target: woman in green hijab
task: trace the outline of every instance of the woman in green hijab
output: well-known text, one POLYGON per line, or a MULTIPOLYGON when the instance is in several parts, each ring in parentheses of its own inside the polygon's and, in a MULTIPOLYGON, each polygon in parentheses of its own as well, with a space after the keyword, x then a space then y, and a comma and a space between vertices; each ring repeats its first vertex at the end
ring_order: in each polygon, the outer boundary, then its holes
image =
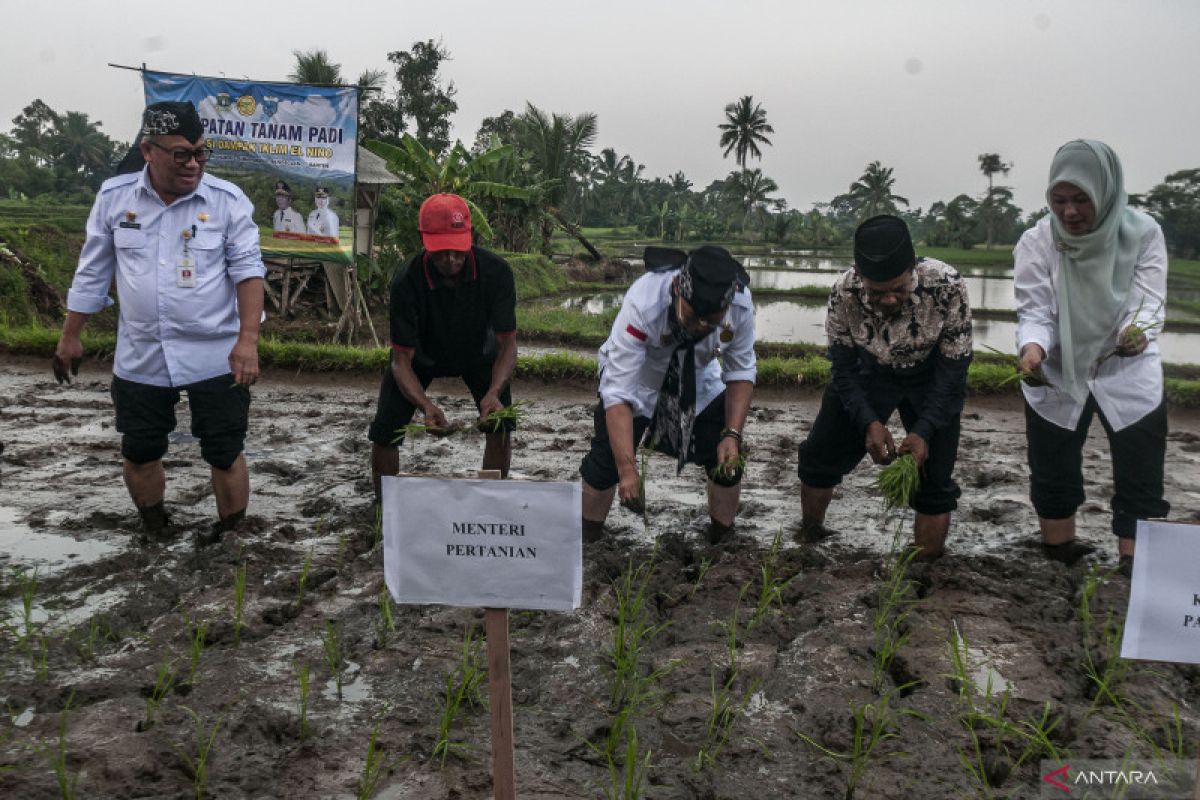
POLYGON ((1075 140, 1060 147, 1052 162, 1046 196, 1051 213, 1023 235, 1014 251, 1020 367, 1039 378, 1023 382, 1032 502, 1037 513, 1046 556, 1070 564, 1094 549, 1075 540, 1075 511, 1083 503, 1082 449, 1093 415, 1098 413, 1109 442, 1113 466, 1112 530, 1116 534, 1122 570, 1131 569, 1137 520, 1165 516, 1169 511, 1163 489, 1167 413, 1156 333, 1163 323, 1168 259, 1161 227, 1147 214, 1129 207, 1119 158, 1106 144, 1091 140, 1075 140))

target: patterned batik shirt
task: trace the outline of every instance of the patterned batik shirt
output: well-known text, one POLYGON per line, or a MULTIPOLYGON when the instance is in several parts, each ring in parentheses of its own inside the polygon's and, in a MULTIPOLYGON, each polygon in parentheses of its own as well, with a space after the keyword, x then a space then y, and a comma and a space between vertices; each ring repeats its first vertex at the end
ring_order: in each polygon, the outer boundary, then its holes
POLYGON ((860 277, 853 268, 838 278, 831 291, 826 324, 834 387, 851 417, 863 429, 879 418, 868 401, 868 393, 878 395, 880 390, 897 397, 908 396, 919 410, 920 420, 913 430, 925 438, 961 412, 973 345, 970 305, 965 284, 955 268, 934 259, 922 258, 913 270, 910 294, 897 314, 888 318, 870 306, 860 277))

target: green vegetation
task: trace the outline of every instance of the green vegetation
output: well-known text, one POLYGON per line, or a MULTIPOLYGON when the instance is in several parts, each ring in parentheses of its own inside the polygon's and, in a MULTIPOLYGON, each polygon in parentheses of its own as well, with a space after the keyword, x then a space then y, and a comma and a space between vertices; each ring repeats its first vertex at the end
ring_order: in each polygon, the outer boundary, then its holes
POLYGON ((885 510, 903 509, 908 507, 912 497, 920 487, 920 471, 912 454, 905 453, 891 462, 880 471, 877 482, 877 486, 884 499, 885 510))
POLYGON ((327 620, 325 631, 322 641, 326 664, 331 678, 335 681, 338 701, 342 699, 344 671, 346 665, 340 628, 331 620, 327 620))
POLYGON ((451 740, 451 729, 465 704, 473 708, 481 707, 483 703, 481 688, 485 673, 481 639, 475 636, 475 629, 469 626, 465 633, 459 660, 454 669, 445 676, 445 689, 440 711, 437 737, 432 753, 432 758, 439 758, 442 766, 451 751, 470 748, 468 744, 451 740))
POLYGON ((188 713, 194 722, 195 742, 194 755, 183 747, 172 744, 172 749, 180 759, 187 773, 191 776, 196 800, 204 800, 208 779, 208 766, 217 734, 222 723, 222 719, 218 718, 210 727, 206 727, 198 713, 184 705, 183 710, 188 713))

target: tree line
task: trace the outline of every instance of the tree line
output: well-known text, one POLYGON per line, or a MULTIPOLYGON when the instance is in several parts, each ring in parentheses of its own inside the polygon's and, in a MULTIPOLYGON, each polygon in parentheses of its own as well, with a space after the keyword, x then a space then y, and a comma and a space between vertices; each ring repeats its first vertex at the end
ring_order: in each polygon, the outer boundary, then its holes
MULTIPOLYGON (((426 40, 387 54, 389 69, 366 69, 353 83, 362 89, 359 136, 362 143, 384 157, 405 183, 385 191, 380 214, 380 242, 406 253, 416 247, 415 214, 421 199, 433 191, 455 191, 470 201, 494 247, 513 251, 548 250, 556 229, 567 230, 592 250, 581 228, 635 228, 642 236, 676 242, 750 240, 800 247, 832 247, 847 244, 857 223, 877 213, 894 213, 907 220, 916 238, 931 246, 969 247, 1009 244, 1047 212, 1044 207, 1026 214, 1013 203, 1013 188, 996 182, 1013 168, 997 153, 980 153, 977 165, 987 184, 917 209, 897 191, 893 168, 872 160, 844 192, 805 211, 788 207, 775 180, 750 161, 762 162, 775 132, 761 103, 748 94, 728 103, 715 127, 714 145, 737 165, 725 177, 698 188, 681 170, 664 177, 648 177, 634 156, 611 148, 595 149, 599 121, 594 113, 567 114, 548 111, 529 102, 519 111, 506 109, 482 121, 470 147, 450 139, 450 119, 457 110, 456 87, 441 74, 450 53, 440 41, 426 40)), ((0 135, 0 197, 61 202, 87 201, 129 147, 103 134, 100 123, 72 110, 60 114, 36 99, 13 120, 12 132, 0 135)), ((1194 257, 1200 250, 1200 168, 1174 172, 1145 194, 1130 197, 1162 223, 1172 255, 1194 257)), ((325 50, 294 51, 289 81, 333 86, 350 83, 325 50)))

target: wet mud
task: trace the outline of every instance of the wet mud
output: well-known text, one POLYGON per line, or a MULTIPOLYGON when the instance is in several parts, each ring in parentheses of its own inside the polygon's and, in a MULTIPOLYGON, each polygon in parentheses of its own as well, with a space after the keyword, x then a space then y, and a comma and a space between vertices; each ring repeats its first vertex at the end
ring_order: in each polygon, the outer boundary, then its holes
MULTIPOLYGON (((1079 513, 1080 538, 1097 545, 1097 556, 1071 567, 1044 560, 1035 542, 1036 520, 1028 504, 1022 413, 1016 400, 971 400, 967 409, 957 477, 963 489, 946 558, 907 570, 913 604, 895 626, 902 645, 882 670, 876 630, 894 534, 905 540, 912 518, 886 514, 873 486, 876 470, 865 462, 838 488, 827 523, 840 533, 816 544, 793 541, 799 515, 795 452, 820 402, 816 394, 760 393, 745 438, 751 449, 738 526, 727 541, 708 544, 702 476, 657 456, 650 461, 646 518, 615 507, 604 540, 584 547, 583 606, 574 613, 510 612, 517 787, 520 798, 609 797, 615 784, 604 745, 619 719, 611 658, 623 576, 631 569, 646 577, 643 641, 636 671, 646 692, 631 715, 644 798, 843 798, 853 763, 822 754, 855 751, 855 708, 876 714, 886 694, 892 718, 857 784, 859 798, 1038 797, 1040 756, 1022 758, 1025 740, 966 714, 1008 700, 1001 716, 1019 730, 1049 709, 1051 745, 1077 758, 1120 758, 1169 748, 1176 707, 1188 753, 1200 743, 1200 667, 1130 664, 1117 685, 1123 712, 1098 695, 1086 669, 1107 664, 1099 632, 1108 613, 1123 615, 1129 580, 1110 572, 1116 553, 1109 526, 1110 464, 1098 423, 1085 448, 1088 501, 1079 513), (713 733, 713 706, 725 694, 731 709, 713 733), (952 666, 953 642, 968 644, 962 671, 952 666), (1080 620, 1084 600, 1094 622, 1080 620)), ((390 627, 381 613, 383 574, 371 497, 366 430, 374 411, 376 381, 367 377, 270 374, 255 388, 247 450, 253 489, 248 519, 213 546, 196 547, 216 516, 206 467, 188 430, 186 401, 165 462, 173 533, 164 541, 145 541, 124 488, 105 367, 90 363, 74 386, 58 387, 42 363, 6 359, 0 381, 0 599, 8 621, 0 637, 0 797, 63 797, 56 770, 75 779, 78 798, 195 798, 200 744, 212 740, 204 766, 205 795, 218 798, 482 798, 491 796, 486 685, 479 706, 465 705, 450 729, 451 749, 444 761, 434 756, 447 677, 460 664, 465 631, 482 627, 482 611, 441 607, 393 606, 390 627), (383 767, 369 796, 362 781, 373 736, 383 767), (340 694, 326 655, 332 629, 343 662, 340 694), (246 574, 241 627, 234 624, 239 566, 246 574), (307 664, 310 687, 302 732, 300 674, 307 664)), ((594 388, 521 383, 513 391, 529 412, 515 439, 512 478, 572 480, 589 440, 594 388)), ((1173 519, 1200 519, 1200 416, 1173 413, 1166 474, 1173 519)), ((402 448, 402 470, 419 474, 472 474, 482 455, 481 436, 415 438, 402 448)), ((433 386, 452 421, 472 415, 466 388, 450 380, 433 386)), ((615 770, 625 768, 627 736, 611 751, 615 770)))

